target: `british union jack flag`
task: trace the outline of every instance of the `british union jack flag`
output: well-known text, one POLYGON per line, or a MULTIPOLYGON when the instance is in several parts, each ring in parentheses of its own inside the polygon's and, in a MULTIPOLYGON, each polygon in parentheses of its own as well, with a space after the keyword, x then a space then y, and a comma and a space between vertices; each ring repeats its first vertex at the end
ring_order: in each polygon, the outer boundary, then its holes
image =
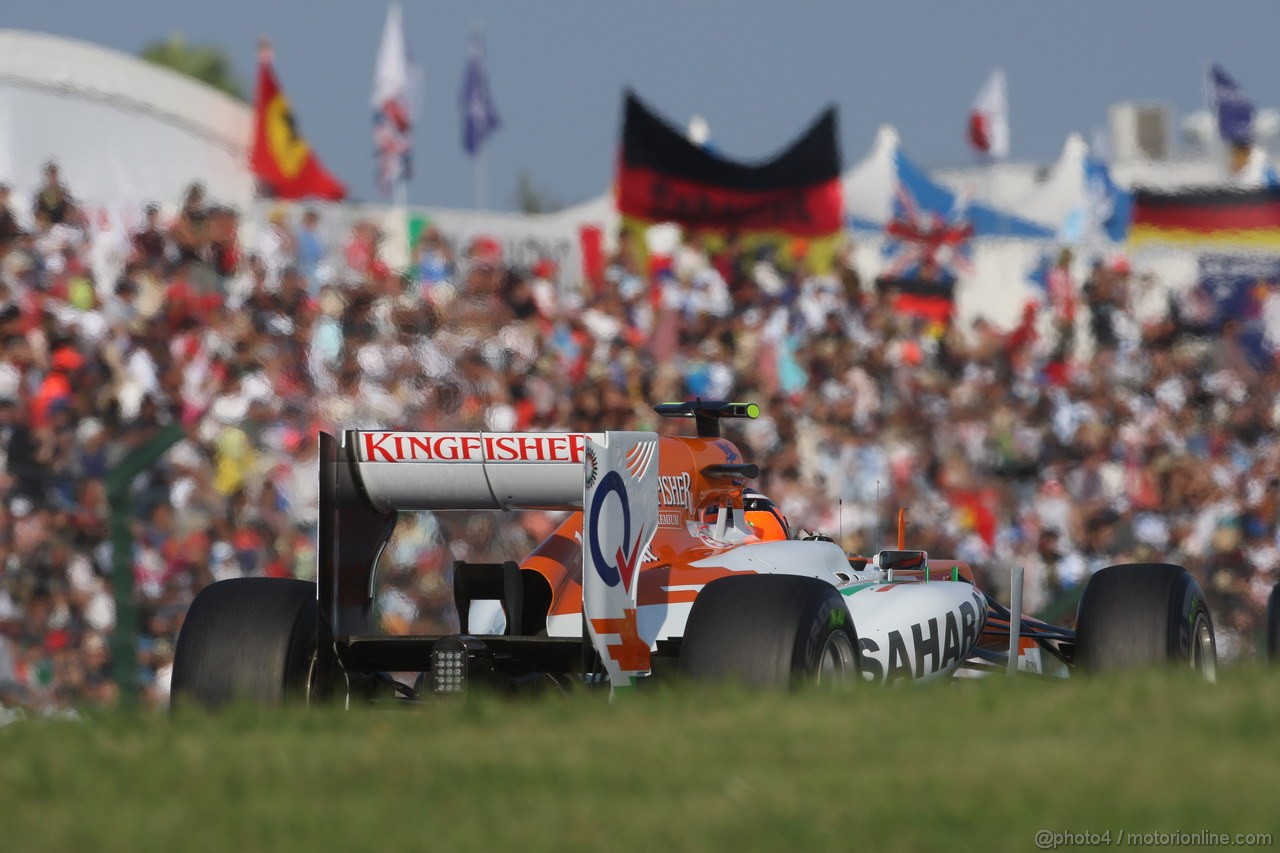
POLYGON ((968 193, 952 194, 927 179, 899 154, 892 217, 885 227, 885 267, 881 275, 887 278, 910 278, 918 274, 922 267, 930 266, 943 276, 954 279, 959 273, 972 273, 970 245, 974 229, 968 218, 968 193))
POLYGON ((391 195, 396 188, 403 189, 411 175, 412 123, 411 106, 414 102, 420 68, 411 62, 404 38, 401 11, 398 3, 392 3, 389 8, 377 59, 372 97, 374 149, 379 187, 384 194, 391 195))
POLYGON ((373 118, 379 189, 385 194, 390 194, 398 183, 407 182, 411 176, 412 168, 411 152, 412 148, 411 126, 403 101, 399 99, 385 101, 380 108, 375 110, 373 118))

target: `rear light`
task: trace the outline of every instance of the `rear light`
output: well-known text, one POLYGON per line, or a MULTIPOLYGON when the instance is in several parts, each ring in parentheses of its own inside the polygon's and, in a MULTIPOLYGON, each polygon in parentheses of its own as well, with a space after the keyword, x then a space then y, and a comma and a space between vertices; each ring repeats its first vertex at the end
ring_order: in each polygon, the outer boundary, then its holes
POLYGON ((469 658, 466 647, 462 641, 454 637, 448 637, 437 642, 432 651, 432 661, 431 682, 433 694, 441 695, 466 693, 469 658))

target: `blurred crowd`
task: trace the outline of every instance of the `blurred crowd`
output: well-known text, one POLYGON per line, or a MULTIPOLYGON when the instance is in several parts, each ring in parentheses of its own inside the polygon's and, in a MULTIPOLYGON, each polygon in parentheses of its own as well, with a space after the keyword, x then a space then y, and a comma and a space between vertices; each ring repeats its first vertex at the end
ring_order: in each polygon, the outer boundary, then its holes
MULTIPOLYGON (((1121 257, 1099 258, 1077 282, 1068 257, 1013 331, 979 321, 947 326, 895 312, 891 295, 859 277, 844 246, 829 272, 812 270, 805 244, 763 246, 690 234, 654 274, 623 232, 599 281, 586 281, 545 261, 528 270, 508 267, 494 239, 456 246, 429 226, 400 270, 384 261, 386 235, 366 221, 337 236, 315 209, 281 206, 249 230, 237 212, 210 202, 201 186, 138 212, 118 274, 96 281, 94 224, 51 164, 28 210, 0 190, 0 703, 52 709, 117 701, 109 641, 115 620, 107 477, 122 457, 176 423, 186 436, 129 486, 135 507, 133 567, 141 629, 137 670, 148 703, 165 704, 176 634, 193 594, 213 580, 239 576, 314 577, 317 512, 316 431, 352 427, 495 430, 684 429, 651 413, 652 402, 697 396, 758 401, 764 414, 726 429, 763 472, 758 487, 781 505, 794 526, 838 536, 851 552, 868 554, 890 539, 897 506, 909 507, 908 545, 968 560, 1000 595, 1011 565, 1027 568, 1027 609, 1069 621, 1083 580, 1104 564, 1166 560, 1187 565, 1207 590, 1225 657, 1250 655, 1280 559, 1280 374, 1241 343, 1250 319, 1214 328, 1193 295, 1171 300, 1162 315, 1139 323, 1132 302, 1143 282, 1121 257)), ((418 513, 404 516, 383 560, 378 608, 387 631, 435 633, 452 625, 450 568, 454 559, 517 559, 557 523, 552 514, 418 513)))

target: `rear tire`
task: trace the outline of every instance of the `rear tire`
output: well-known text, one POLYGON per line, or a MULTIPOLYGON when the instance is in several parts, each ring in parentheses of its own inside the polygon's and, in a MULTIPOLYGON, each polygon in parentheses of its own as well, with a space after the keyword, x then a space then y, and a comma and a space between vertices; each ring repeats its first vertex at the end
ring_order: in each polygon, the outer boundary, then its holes
POLYGON ((691 608, 680 652, 680 667, 687 677, 701 681, 734 681, 750 686, 776 689, 816 684, 825 685, 855 684, 859 671, 857 636, 841 594, 829 583, 815 578, 786 575, 738 575, 715 580, 701 591, 691 608))
POLYGON ((1201 588, 1184 568, 1169 564, 1130 564, 1107 567, 1094 574, 1087 584, 1079 606, 1076 628, 1075 662, 1082 670, 1093 673, 1165 666, 1188 667, 1213 682, 1216 672, 1216 648, 1212 620, 1201 588))
POLYGON ((171 694, 174 705, 188 701, 212 708, 237 700, 262 705, 280 705, 288 701, 312 699, 312 686, 318 682, 313 673, 320 631, 315 583, 279 578, 239 578, 215 583, 202 590, 192 603, 179 634, 174 657, 171 694))

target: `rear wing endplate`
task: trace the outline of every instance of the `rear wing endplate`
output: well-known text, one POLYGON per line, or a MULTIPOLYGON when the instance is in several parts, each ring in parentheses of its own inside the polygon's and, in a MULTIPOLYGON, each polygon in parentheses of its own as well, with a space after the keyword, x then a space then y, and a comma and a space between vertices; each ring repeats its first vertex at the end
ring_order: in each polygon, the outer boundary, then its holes
POLYGON ((614 689, 631 684, 634 677, 650 672, 650 643, 640 636, 637 618, 638 573, 641 563, 652 558, 647 554, 658 522, 658 436, 651 432, 608 432, 601 441, 588 439, 584 456, 583 539, 583 611, 590 639, 614 689))

